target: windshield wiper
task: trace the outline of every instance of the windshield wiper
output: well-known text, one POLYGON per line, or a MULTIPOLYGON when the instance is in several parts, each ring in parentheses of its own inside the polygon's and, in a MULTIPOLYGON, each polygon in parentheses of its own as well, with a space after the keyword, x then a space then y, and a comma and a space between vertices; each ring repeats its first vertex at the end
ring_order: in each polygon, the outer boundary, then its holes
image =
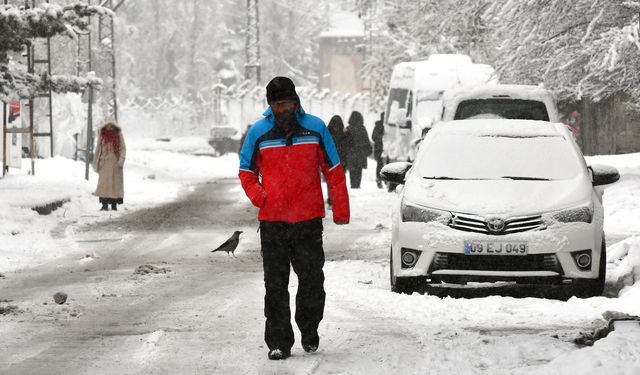
POLYGON ((462 180, 459 178, 451 177, 441 176, 425 176, 424 179, 439 180, 462 180))
POLYGON ((488 180, 485 178, 459 178, 455 177, 439 176, 426 176, 422 178, 424 179, 431 180, 488 180))
POLYGON ((533 177, 517 176, 501 176, 501 178, 506 179, 517 180, 536 181, 550 181, 550 179, 546 178, 533 177))

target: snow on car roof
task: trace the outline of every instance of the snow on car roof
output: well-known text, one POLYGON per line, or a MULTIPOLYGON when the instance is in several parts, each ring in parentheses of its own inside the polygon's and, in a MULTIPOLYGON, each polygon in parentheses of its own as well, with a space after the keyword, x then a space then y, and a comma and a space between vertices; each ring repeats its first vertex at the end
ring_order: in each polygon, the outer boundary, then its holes
POLYGON ((543 87, 530 85, 514 85, 492 84, 468 87, 461 87, 446 93, 445 100, 450 101, 454 100, 458 101, 470 98, 478 99, 485 98, 490 98, 509 97, 519 99, 533 99, 537 100, 546 99, 554 99, 550 91, 543 87))
POLYGON ((554 123, 543 121, 521 120, 493 119, 475 119, 473 120, 460 120, 440 122, 433 129, 430 133, 450 135, 455 134, 475 136, 491 135, 500 136, 526 137, 545 136, 557 136, 562 137, 566 135, 563 130, 566 126, 560 123, 554 123))

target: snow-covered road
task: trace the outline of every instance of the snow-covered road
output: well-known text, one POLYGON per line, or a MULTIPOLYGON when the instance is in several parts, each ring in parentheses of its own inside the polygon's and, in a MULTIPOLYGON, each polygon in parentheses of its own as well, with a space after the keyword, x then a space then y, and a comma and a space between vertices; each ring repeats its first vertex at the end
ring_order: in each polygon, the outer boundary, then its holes
MULTIPOLYGON (((321 341, 318 353, 306 354, 297 342, 288 361, 268 361, 263 340, 263 283, 256 214, 234 178, 216 178, 210 182, 197 181, 177 198, 156 206, 141 204, 130 211, 100 218, 60 218, 51 232, 51 246, 59 255, 7 273, 0 280, 0 306, 16 305, 19 312, 0 316, 0 374, 166 374, 170 373, 263 374, 532 374, 640 374, 640 331, 633 326, 617 329, 591 346, 582 347, 573 342, 588 336, 603 324, 602 315, 606 310, 640 315, 640 285, 636 282, 640 253, 640 238, 620 222, 615 223, 617 243, 609 246, 607 290, 610 297, 558 301, 535 298, 513 298, 513 289, 505 288, 495 295, 467 298, 439 297, 431 294, 397 295, 388 290, 389 208, 393 196, 374 187, 370 168, 361 191, 351 191, 353 221, 349 226, 336 226, 325 219, 326 283, 327 305, 320 331, 321 341), (222 253, 208 253, 237 229, 244 231, 235 258, 222 253), (70 296, 64 305, 55 304, 51 296, 61 290, 70 296), (138 266, 151 265, 151 273, 136 272, 138 266)), ((633 217, 635 210, 625 211, 621 196, 633 207, 640 185, 633 175, 623 176, 621 183, 609 189, 604 201, 617 209, 608 215, 617 219, 633 217)), ((142 157, 136 159, 134 146, 131 169, 149 176, 142 157)), ((293 307, 297 279, 292 273, 290 289, 293 307)), ((153 183, 165 182, 158 166, 153 183)), ((623 172, 637 171, 636 165, 623 172)), ((200 158, 191 164, 205 163, 200 158)))

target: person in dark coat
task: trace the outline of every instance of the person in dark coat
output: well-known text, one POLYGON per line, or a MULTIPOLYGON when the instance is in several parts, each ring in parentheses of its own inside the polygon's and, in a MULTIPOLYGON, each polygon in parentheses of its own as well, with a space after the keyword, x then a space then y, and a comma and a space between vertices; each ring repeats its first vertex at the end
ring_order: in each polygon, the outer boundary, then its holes
POLYGON ((338 115, 334 115, 330 120, 328 126, 329 131, 333 139, 337 149, 340 160, 346 174, 346 166, 347 152, 346 137, 344 129, 344 124, 342 118, 338 115))
POLYGON ((379 120, 375 122, 375 126, 372 132, 373 152, 374 158, 377 164, 376 167, 376 183, 378 188, 382 188, 382 181, 380 176, 380 172, 383 166, 383 162, 382 157, 383 147, 384 125, 383 125, 385 113, 382 112, 379 120))
MULTIPOLYGON (((336 146, 339 158, 343 167, 343 171, 345 174, 347 170, 346 167, 346 137, 343 120, 339 115, 334 115, 330 120, 328 126, 329 132, 336 146)), ((331 206, 331 198, 330 195, 327 199, 327 203, 331 206)))
POLYGON ((367 169, 367 158, 372 152, 372 148, 370 143, 368 134, 364 125, 364 120, 362 114, 357 111, 353 111, 349 117, 347 131, 347 167, 350 177, 350 188, 355 189, 360 188, 362 176, 362 169, 367 169))

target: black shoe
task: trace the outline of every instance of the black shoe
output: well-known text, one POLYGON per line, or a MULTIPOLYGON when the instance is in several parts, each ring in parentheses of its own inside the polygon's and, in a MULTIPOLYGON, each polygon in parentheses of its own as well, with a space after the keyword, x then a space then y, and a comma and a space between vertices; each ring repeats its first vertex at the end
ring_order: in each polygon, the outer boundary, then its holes
POLYGON ((117 211, 117 204, 112 204, 111 206, 111 210, 116 211, 117 211))
POLYGON ((378 188, 382 188, 383 187, 382 182, 383 181, 377 180, 376 183, 378 188))
POLYGON ((100 210, 101 211, 108 211, 108 206, 107 204, 103 204, 100 210))
POLYGON ((270 350, 268 354, 268 358, 271 360, 282 360, 286 359, 291 356, 290 355, 290 350, 272 349, 274 350, 270 350))
POLYGON ((308 335, 304 335, 302 338, 302 346, 305 351, 310 353, 315 352, 317 351, 319 344, 319 337, 317 333, 313 333, 315 334, 308 335))

